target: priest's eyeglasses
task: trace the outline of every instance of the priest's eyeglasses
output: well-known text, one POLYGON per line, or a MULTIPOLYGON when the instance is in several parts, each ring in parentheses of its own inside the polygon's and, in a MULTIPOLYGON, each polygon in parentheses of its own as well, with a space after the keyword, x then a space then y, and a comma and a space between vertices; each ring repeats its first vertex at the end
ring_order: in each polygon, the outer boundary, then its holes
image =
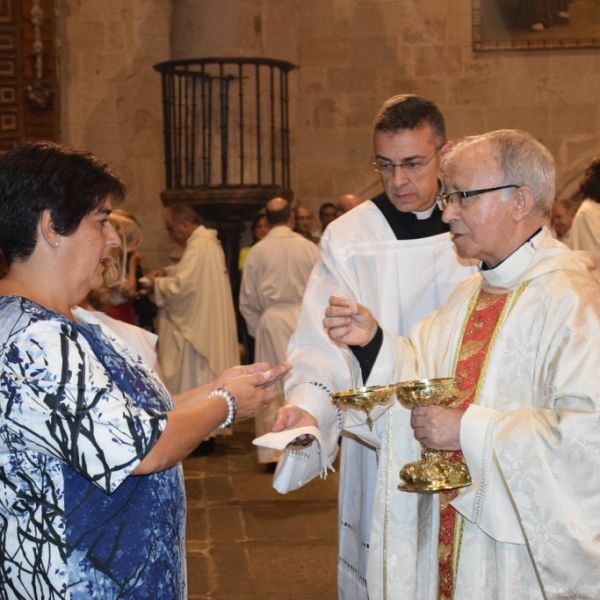
POLYGON ((470 203, 469 199, 482 194, 509 188, 519 188, 520 186, 513 184, 483 189, 468 191, 458 191, 447 193, 447 194, 443 192, 436 195, 436 202, 440 210, 444 210, 448 205, 453 205, 456 201, 461 209, 465 209, 470 203))
POLYGON ((393 163, 386 159, 377 156, 374 161, 370 163, 375 169, 378 172, 384 176, 391 175, 395 172, 395 168, 399 168, 406 174, 419 174, 429 162, 434 158, 441 148, 438 148, 430 157, 425 160, 410 160, 400 163, 393 163))

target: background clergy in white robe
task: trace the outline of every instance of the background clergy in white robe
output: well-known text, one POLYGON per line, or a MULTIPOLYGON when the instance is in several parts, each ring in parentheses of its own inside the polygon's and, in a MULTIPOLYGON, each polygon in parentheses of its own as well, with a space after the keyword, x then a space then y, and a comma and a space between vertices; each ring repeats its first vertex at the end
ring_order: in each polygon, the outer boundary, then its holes
POLYGON ((574 250, 586 250, 592 253, 596 260, 595 276, 600 280, 600 159, 596 158, 588 167, 580 184, 580 191, 584 199, 576 213, 572 223, 568 245, 574 250))
MULTIPOLYGON (((398 334, 407 332, 416 321, 441 305, 457 282, 473 273, 474 268, 457 257, 452 247, 447 225, 441 222, 441 211, 435 206, 440 160, 452 145, 446 142, 444 119, 435 103, 417 96, 403 95, 390 98, 383 106, 374 125, 374 152, 385 192, 361 204, 329 224, 320 242, 321 253, 306 289, 298 327, 288 349, 288 359, 295 366, 292 375, 286 383, 286 406, 279 412, 274 425, 274 431, 318 424, 330 459, 335 458, 342 429, 341 414, 331 402, 331 393, 361 384, 360 374, 351 377, 348 352, 331 342, 322 327, 323 312, 332 294, 343 294, 369 306, 388 330, 398 334)), ((345 433, 342 442, 339 519, 338 597, 342 600, 367 599, 366 573, 370 539, 370 525, 377 468, 376 452, 373 446, 345 433)), ((320 473, 317 444, 297 450, 288 448, 279 466, 274 485, 280 491, 285 492, 303 485, 320 473)))
POLYGON ((148 277, 154 284, 155 301, 159 307, 158 355, 169 391, 174 395, 202 385, 215 379, 217 375, 226 369, 239 364, 239 354, 236 322, 231 290, 224 254, 215 230, 209 229, 199 224, 199 217, 191 205, 175 205, 165 214, 165 222, 171 238, 177 243, 186 247, 179 263, 149 273, 148 277))
MULTIPOLYGON (((275 198, 266 203, 266 216, 270 229, 265 238, 254 245, 248 254, 243 271, 239 305, 241 313, 245 318, 249 333, 256 339, 255 356, 257 361, 278 364, 285 361, 288 342, 297 325, 303 294, 312 269, 319 254, 318 246, 293 230, 294 217, 287 199, 275 198)), ((276 412, 283 404, 283 380, 278 383, 281 398, 255 419, 256 435, 260 436, 269 432, 276 412)), ((275 463, 279 459, 280 451, 259 447, 258 452, 259 463, 275 463)))
MULTIPOLYGON (((592 253, 596 259, 598 265, 600 265, 600 203, 590 199, 584 199, 575 216, 570 232, 569 241, 568 245, 575 250, 585 250, 592 253)), ((600 279, 600 268, 595 272, 600 279)))
POLYGON ((440 528, 440 494, 421 494, 398 491, 399 469, 407 462, 420 458, 421 446, 450 451, 461 450, 474 482, 452 501, 457 517, 452 543, 453 559, 451 597, 457 600, 600 598, 600 520, 597 475, 600 470, 600 286, 590 272, 594 261, 587 252, 571 252, 545 228, 554 196, 554 163, 549 151, 529 134, 511 129, 466 139, 448 157, 445 168, 444 220, 449 223, 460 256, 481 258, 481 272, 458 285, 444 305, 413 328, 408 339, 383 335, 365 308, 335 297, 324 321, 334 340, 363 347, 354 351, 371 370, 368 385, 416 379, 454 376, 469 316, 481 292, 507 297, 478 375, 473 402, 465 410, 440 406, 420 407, 408 412, 395 401, 374 411, 375 427, 371 433, 361 412, 348 410, 346 427, 381 448, 368 579, 370 598, 438 599, 438 532, 440 528), (374 364, 367 357, 379 353, 374 364))

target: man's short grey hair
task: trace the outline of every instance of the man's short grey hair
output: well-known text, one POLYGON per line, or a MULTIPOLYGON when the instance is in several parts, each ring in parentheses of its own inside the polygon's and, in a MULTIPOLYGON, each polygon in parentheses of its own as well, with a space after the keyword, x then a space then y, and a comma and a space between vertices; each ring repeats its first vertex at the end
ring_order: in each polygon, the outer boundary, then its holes
POLYGON ((460 141, 446 159, 445 166, 449 166, 456 161, 460 161, 460 154, 463 149, 476 144, 487 142, 491 144, 494 154, 498 160, 503 176, 503 180, 498 182, 498 186, 514 184, 521 186, 528 186, 533 190, 535 198, 535 206, 543 213, 549 216, 555 196, 555 165, 553 156, 545 146, 530 134, 524 131, 513 129, 503 129, 475 136, 469 136, 460 141))
POLYGON ((176 204, 168 209, 167 214, 170 214, 174 222, 181 223, 191 223, 200 225, 202 223, 202 219, 191 204, 176 204))

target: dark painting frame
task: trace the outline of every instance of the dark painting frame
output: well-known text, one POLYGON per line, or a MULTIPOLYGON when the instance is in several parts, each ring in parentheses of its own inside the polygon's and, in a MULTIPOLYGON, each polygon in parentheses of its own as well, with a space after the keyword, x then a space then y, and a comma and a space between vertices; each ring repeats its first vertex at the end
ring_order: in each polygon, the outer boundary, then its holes
POLYGON ((473 51, 495 51, 577 49, 600 48, 600 0, 570 0, 567 7, 570 18, 567 22, 552 22, 539 32, 533 31, 523 11, 523 2, 519 0, 473 0, 473 51))

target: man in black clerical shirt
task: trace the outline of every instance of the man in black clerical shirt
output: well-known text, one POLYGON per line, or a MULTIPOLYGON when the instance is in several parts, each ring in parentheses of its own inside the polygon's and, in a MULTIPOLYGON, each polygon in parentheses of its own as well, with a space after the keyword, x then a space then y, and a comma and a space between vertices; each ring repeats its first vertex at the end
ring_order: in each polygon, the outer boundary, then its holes
MULTIPOLYGON (((449 232, 435 203, 441 162, 452 145, 446 139, 443 115, 434 103, 420 96, 400 95, 386 101, 375 119, 373 137, 373 165, 380 174, 384 192, 336 219, 326 229, 320 243, 321 252, 304 295, 299 324, 288 348, 288 359, 295 367, 286 385, 286 405, 278 411, 272 430, 276 432, 310 425, 319 427, 322 443, 300 431, 279 465, 274 484, 279 491, 285 492, 303 485, 320 472, 320 455, 326 454, 333 461, 337 450, 343 415, 331 402, 331 393, 362 384, 358 368, 351 375, 347 351, 330 341, 322 326, 324 310, 332 294, 344 296, 370 308, 383 327, 393 334, 406 334, 415 322, 438 307, 459 281, 473 272, 474 268, 461 263, 453 250, 449 232)), ((338 595, 340 599, 362 600, 368 598, 365 583, 369 548, 370 524, 377 467, 375 447, 343 434, 340 489, 338 595)))

